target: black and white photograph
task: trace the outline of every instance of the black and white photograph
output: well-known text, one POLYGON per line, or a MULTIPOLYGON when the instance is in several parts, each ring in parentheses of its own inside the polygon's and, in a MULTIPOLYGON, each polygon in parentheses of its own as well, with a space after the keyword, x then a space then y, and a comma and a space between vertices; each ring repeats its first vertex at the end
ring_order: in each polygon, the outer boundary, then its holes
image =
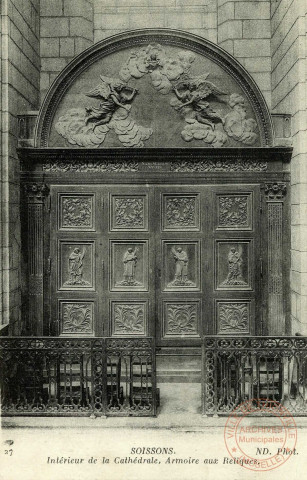
POLYGON ((0 400, 1 418, 0 480, 263 480, 301 479, 307 466, 307 0, 0 0, 0 400))

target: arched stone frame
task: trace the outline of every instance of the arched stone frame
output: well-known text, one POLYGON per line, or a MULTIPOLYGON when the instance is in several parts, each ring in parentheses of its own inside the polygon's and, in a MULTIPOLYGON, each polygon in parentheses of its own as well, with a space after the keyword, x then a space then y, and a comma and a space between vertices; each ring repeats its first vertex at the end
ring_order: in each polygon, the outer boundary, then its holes
MULTIPOLYGON (((273 148, 273 130, 269 110, 259 89, 252 78, 234 58, 219 47, 204 39, 188 33, 165 29, 155 30, 148 29, 122 33, 94 45, 73 60, 58 76, 51 87, 40 110, 36 129, 35 148, 24 155, 38 160, 37 165, 41 164, 36 171, 40 176, 46 174, 50 183, 56 177, 55 182, 60 183, 69 177, 64 174, 75 170, 75 162, 80 161, 86 167, 82 170, 89 173, 88 179, 93 171, 100 172, 99 178, 102 183, 106 173, 116 172, 114 165, 119 166, 121 161, 135 159, 138 166, 136 172, 147 171, 142 162, 142 157, 154 162, 154 154, 176 160, 181 159, 178 169, 168 170, 169 166, 156 165, 157 170, 164 168, 175 176, 180 172, 197 172, 200 181, 206 183, 211 174, 218 172, 219 181, 223 180, 228 184, 230 179, 235 179, 235 183, 243 182, 260 183, 262 190, 270 182, 274 182, 283 170, 282 163, 289 160, 291 153, 273 148), (88 67, 108 55, 126 48, 146 46, 151 43, 158 43, 190 50, 210 59, 220 66, 240 86, 252 109, 259 128, 260 148, 252 148, 246 145, 239 148, 195 148, 190 144, 185 153, 180 149, 167 153, 166 149, 160 148, 128 150, 124 148, 107 150, 79 148, 50 148, 49 137, 55 116, 61 101, 70 87, 88 67), (55 158, 55 168, 49 163, 55 158), (87 166, 87 162, 93 163, 95 168, 87 166), (188 154, 190 157, 186 166, 188 154), (248 181, 246 175, 249 171, 248 181)), ((263 288, 269 292, 268 302, 272 305, 271 314, 274 326, 281 320, 281 330, 284 331, 284 314, 277 305, 275 309, 275 292, 270 291, 270 284, 263 288)), ((274 243, 268 245, 268 257, 274 248, 274 243)), ((266 333, 263 324, 259 332, 266 333)), ((82 182, 83 178, 76 176, 82 182)))
POLYGON ((183 31, 167 29, 142 29, 121 33, 101 41, 84 51, 68 64, 55 80, 46 95, 38 116, 35 137, 35 147, 49 147, 48 141, 52 122, 59 103, 69 88, 79 76, 83 72, 92 64, 106 56, 127 47, 139 47, 154 43, 165 44, 185 48, 202 55, 213 61, 227 72, 243 90, 254 112, 260 134, 261 147, 269 147, 273 145, 273 130, 270 113, 263 96, 253 79, 237 60, 220 47, 201 37, 183 31))

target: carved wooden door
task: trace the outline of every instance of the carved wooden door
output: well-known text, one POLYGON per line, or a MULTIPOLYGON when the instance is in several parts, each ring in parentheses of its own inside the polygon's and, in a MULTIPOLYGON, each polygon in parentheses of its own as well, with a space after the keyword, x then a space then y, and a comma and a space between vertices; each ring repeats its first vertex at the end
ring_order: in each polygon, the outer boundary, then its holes
POLYGON ((156 336, 159 345, 199 345, 202 334, 246 334, 261 333, 261 314, 259 290, 260 268, 256 268, 256 259, 260 259, 259 187, 246 185, 197 186, 185 185, 151 186, 60 186, 52 188, 51 237, 51 302, 52 333, 61 335, 156 336))
POLYGON ((52 270, 51 280, 52 322, 52 332, 61 335, 71 335, 144 336, 153 335, 155 282, 153 261, 154 255, 154 236, 153 232, 154 216, 148 214, 152 207, 152 189, 144 187, 130 187, 62 186, 52 188, 51 248, 52 270))
POLYGON ((257 318, 261 316, 259 305, 259 290, 260 268, 255 268, 256 258, 260 259, 259 248, 260 231, 259 226, 259 188, 254 186, 198 186, 194 187, 181 185, 156 188, 156 210, 160 215, 156 228, 156 244, 159 280, 156 291, 157 337, 161 344, 176 345, 194 345, 205 334, 255 334, 256 302, 258 307, 257 318))

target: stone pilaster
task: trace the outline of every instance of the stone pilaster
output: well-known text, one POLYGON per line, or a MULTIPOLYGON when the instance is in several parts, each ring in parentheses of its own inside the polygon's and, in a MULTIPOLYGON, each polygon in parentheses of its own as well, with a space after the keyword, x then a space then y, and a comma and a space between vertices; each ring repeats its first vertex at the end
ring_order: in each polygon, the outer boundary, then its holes
POLYGON ((25 186, 27 198, 27 228, 28 260, 28 283, 29 303, 28 326, 32 335, 43 335, 43 300, 44 288, 43 284, 44 276, 44 201, 49 192, 49 188, 44 184, 33 183, 25 186))
POLYGON ((265 184, 265 192, 267 204, 267 209, 268 253, 268 331, 270 335, 284 335, 285 331, 285 316, 284 301, 283 268, 283 202, 286 191, 286 185, 282 183, 265 184))

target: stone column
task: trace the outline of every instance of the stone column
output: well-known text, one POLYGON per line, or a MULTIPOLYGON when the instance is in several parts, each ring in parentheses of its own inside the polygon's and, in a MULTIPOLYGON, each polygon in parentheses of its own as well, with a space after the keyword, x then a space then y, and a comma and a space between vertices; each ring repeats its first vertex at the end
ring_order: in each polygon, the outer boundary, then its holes
POLYGON ((268 330, 270 335, 285 335, 285 314, 283 294, 284 290, 283 277, 283 202, 286 191, 286 185, 282 183, 265 184, 265 192, 267 204, 268 255, 268 330))
POLYGON ((43 297, 44 291, 43 287, 44 273, 44 201, 49 192, 49 188, 44 184, 32 183, 25 186, 27 197, 27 229, 28 261, 28 288, 29 298, 28 327, 32 335, 43 335, 43 297))

